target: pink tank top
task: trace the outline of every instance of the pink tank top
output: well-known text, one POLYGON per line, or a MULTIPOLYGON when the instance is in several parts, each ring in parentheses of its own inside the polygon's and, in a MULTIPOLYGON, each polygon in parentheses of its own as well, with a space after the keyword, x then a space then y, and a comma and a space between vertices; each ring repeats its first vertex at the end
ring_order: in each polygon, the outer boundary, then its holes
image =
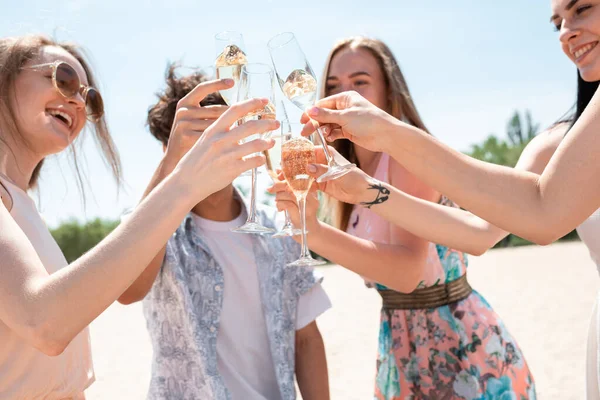
MULTIPOLYGON (((454 280, 466 272, 466 258, 461 254, 433 243, 429 243, 429 252, 422 278, 417 288, 427 287, 454 280)), ((350 216, 346 232, 357 237, 379 243, 394 244, 393 231, 393 224, 369 209, 361 206, 355 206, 350 216)), ((383 182, 390 183, 389 170, 394 167, 388 154, 382 153, 375 173, 373 177, 383 182)), ((373 286, 373 282, 367 282, 367 286, 373 286)))
MULTIPOLYGON (((0 321, 0 400, 40 399, 49 400, 84 399, 84 391, 94 380, 89 333, 87 328, 76 336, 61 355, 54 357, 47 356, 24 341, 0 321)), ((22 190, 13 184, 4 176, 0 174, 0 182, 11 196, 13 205, 10 214, 28 238, 49 274, 54 273, 68 264, 65 258, 41 217, 32 199, 22 190)))

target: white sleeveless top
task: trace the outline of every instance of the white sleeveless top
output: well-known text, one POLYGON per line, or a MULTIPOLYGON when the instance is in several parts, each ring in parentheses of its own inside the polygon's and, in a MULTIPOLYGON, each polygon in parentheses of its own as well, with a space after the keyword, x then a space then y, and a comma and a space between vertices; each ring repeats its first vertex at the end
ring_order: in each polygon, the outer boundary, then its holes
POLYGON ((600 209, 598 209, 585 221, 577 228, 578 234, 589 250, 591 258, 595 263, 600 273, 600 209))
MULTIPOLYGON (((41 399, 47 400, 70 399, 84 399, 83 392, 94 380, 89 333, 87 328, 76 336, 61 355, 54 357, 47 356, 23 340, 0 320, 0 400, 41 399)), ((41 217, 32 199, 22 190, 7 180, 4 176, 0 176, 0 182, 10 194, 13 203, 10 214, 31 242, 47 271, 51 274, 68 265, 65 258, 41 217)))

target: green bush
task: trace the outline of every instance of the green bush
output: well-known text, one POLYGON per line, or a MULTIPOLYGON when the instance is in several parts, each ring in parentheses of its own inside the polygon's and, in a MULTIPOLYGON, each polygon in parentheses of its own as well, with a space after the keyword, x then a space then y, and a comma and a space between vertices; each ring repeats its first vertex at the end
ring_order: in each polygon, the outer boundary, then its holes
POLYGON ((119 225, 119 221, 103 220, 98 218, 83 224, 74 219, 65 222, 55 229, 50 230, 52 235, 58 244, 69 263, 77 259, 97 244, 119 225))

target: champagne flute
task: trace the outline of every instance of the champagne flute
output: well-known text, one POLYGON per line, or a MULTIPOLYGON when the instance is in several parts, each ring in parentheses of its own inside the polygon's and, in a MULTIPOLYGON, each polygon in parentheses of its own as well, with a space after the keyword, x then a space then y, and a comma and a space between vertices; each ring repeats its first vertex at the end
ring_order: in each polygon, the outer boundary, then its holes
MULTIPOLYGON (((281 157, 282 138, 281 134, 270 137, 275 140, 275 146, 272 148, 264 152, 266 159, 266 168, 274 183, 279 181, 277 170, 282 170, 281 157)), ((272 236, 275 238, 281 238, 299 235, 303 232, 299 229, 295 229, 293 225, 287 210, 284 211, 285 217, 285 221, 283 227, 272 236)), ((287 124, 288 126, 282 129, 288 132, 290 131, 288 119, 281 120, 282 127, 287 124)))
MULTIPOLYGON (((243 117, 241 122, 244 123, 251 120, 272 119, 276 118, 274 102, 274 74, 272 69, 269 65, 257 63, 249 63, 242 66, 240 74, 237 102, 253 98, 265 98, 269 99, 269 103, 262 109, 250 113, 243 117)), ((259 223, 256 216, 256 188, 257 168, 252 168, 251 202, 247 220, 243 226, 234 229, 231 231, 242 233, 253 233, 262 234, 275 232, 275 230, 264 226, 259 223)), ((245 142, 257 139, 265 135, 255 134, 248 137, 243 140, 245 142)))
POLYGON ((310 140, 302 136, 301 132, 303 125, 299 124, 281 124, 282 153, 281 160, 284 175, 289 186, 296 198, 300 212, 302 236, 301 237, 301 253, 299 259, 287 265, 290 266, 315 266, 327 264, 325 262, 312 258, 307 244, 306 231, 306 198, 314 179, 308 174, 306 169, 308 164, 316 162, 316 157, 314 145, 310 140))
MULTIPOLYGON (((272 62, 274 66, 279 84, 285 96, 295 105, 302 110, 315 103, 317 94, 317 81, 305 55, 292 32, 285 32, 277 35, 268 41, 268 47, 272 62)), ((328 166, 328 171, 316 180, 321 182, 338 178, 349 172, 355 165, 353 164, 339 165, 331 155, 326 142, 320 129, 316 129, 322 145, 328 166)))
MULTIPOLYGON (((233 31, 224 31, 215 35, 215 44, 217 57, 215 61, 216 79, 231 79, 235 82, 232 88, 218 91, 229 106, 236 104, 238 100, 238 90, 242 66, 248 63, 247 57, 245 53, 243 36, 241 33, 233 31)), ((239 175, 242 177, 251 176, 251 171, 246 171, 239 175)))
POLYGON ((220 93, 227 105, 231 106, 237 102, 237 95, 241 71, 242 66, 248 63, 244 48, 244 41, 241 33, 232 31, 225 31, 215 35, 216 58, 215 63, 216 75, 218 79, 232 79, 235 85, 229 89, 221 90, 220 93))

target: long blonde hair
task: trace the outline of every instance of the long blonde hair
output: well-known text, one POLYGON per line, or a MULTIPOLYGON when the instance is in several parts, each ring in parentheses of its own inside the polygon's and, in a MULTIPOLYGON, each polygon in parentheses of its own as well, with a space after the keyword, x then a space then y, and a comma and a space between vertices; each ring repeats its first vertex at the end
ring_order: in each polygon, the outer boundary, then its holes
MULTIPOLYGON (((391 115, 425 131, 427 130, 421 118, 411 97, 406 81, 394 56, 388 46, 379 40, 359 36, 343 39, 334 45, 327 58, 321 82, 320 94, 321 98, 328 96, 327 87, 327 79, 333 58, 337 53, 346 48, 355 49, 364 49, 368 51, 375 57, 383 74, 387 91, 387 97, 388 103, 386 111, 391 115)), ((349 217, 352 211, 352 205, 338 201, 327 196, 326 208, 332 211, 332 224, 343 231, 347 229, 349 217)), ((354 149, 354 144, 346 139, 334 141, 333 147, 347 159, 360 167, 354 149)))
MULTIPOLYGON (((81 48, 74 44, 57 42, 45 36, 39 35, 26 35, 28 36, 0 38, 0 145, 8 146, 2 135, 9 135, 13 138, 22 138, 18 130, 15 113, 11 106, 10 98, 14 96, 14 83, 22 68, 27 62, 38 57, 44 47, 50 46, 62 48, 78 60, 85 71, 90 86, 97 87, 90 67, 83 55, 81 48)), ((121 181, 121 166, 119 156, 108 129, 104 115, 102 118, 93 124, 94 138, 114 176, 118 185, 121 181)), ((73 159, 73 165, 77 175, 79 188, 83 196, 83 183, 77 159, 76 147, 71 145, 70 149, 73 159)), ((35 168, 29 182, 29 189, 36 186, 44 159, 35 168)))

